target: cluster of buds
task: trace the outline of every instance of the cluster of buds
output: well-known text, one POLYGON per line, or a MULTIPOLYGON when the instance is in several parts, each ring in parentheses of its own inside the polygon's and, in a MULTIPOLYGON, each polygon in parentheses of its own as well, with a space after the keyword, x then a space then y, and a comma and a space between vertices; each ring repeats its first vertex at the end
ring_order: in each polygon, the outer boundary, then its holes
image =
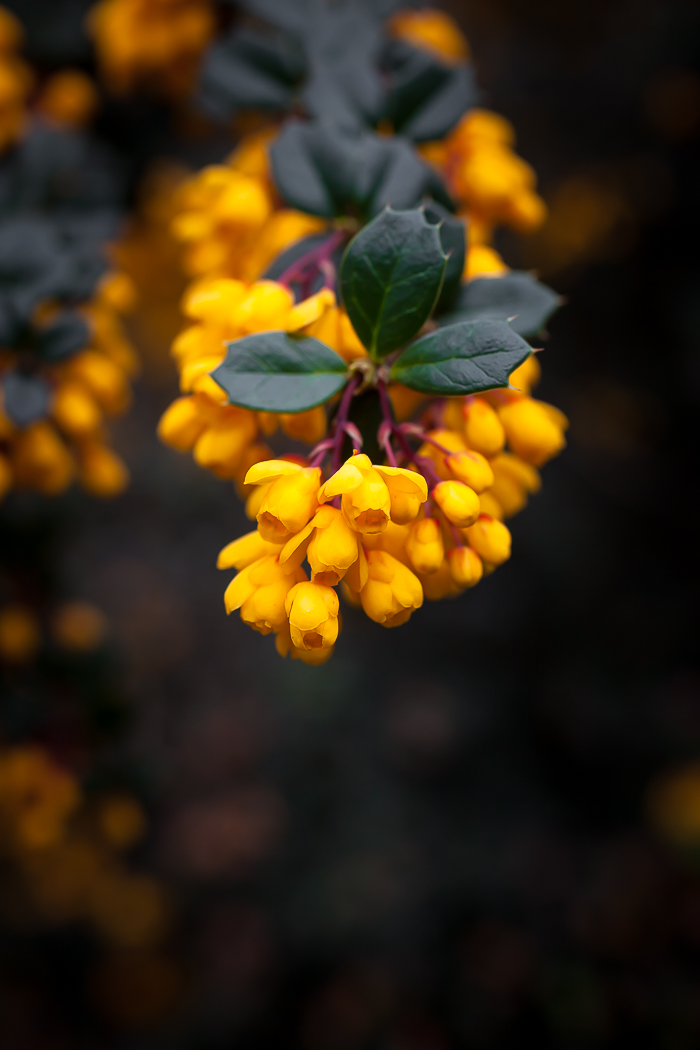
MULTIPOLYGON (((379 390, 386 415, 378 433, 389 463, 375 463, 358 451, 324 481, 320 463, 329 450, 338 461, 343 436, 360 437, 345 417, 352 395, 352 381, 336 413, 331 438, 319 443, 305 462, 294 456, 257 463, 249 469, 243 482, 254 487, 246 502, 246 514, 257 521, 257 530, 230 543, 219 555, 218 568, 240 570, 225 592, 226 612, 239 609, 242 620, 262 634, 275 633, 278 652, 317 665, 330 657, 339 629, 338 584, 349 605, 360 606, 371 619, 387 627, 403 625, 425 599, 434 600, 454 596, 475 585, 511 557, 511 535, 503 520, 518 512, 541 484, 537 467, 562 449, 567 421, 559 410, 513 389, 497 389, 482 397, 445 399, 432 405, 425 416, 440 419, 443 425, 430 429, 415 423, 395 423, 387 390, 379 379, 379 390), (418 437, 423 442, 415 451, 409 439, 418 437)), ((532 355, 510 377, 529 391, 540 370, 532 355)))
POLYGON ((177 97, 185 94, 191 89, 201 55, 212 35, 216 24, 211 0, 100 0, 89 12, 88 27, 96 48, 102 74, 109 86, 116 92, 125 92, 143 84, 156 88, 165 94, 177 97))
MULTIPOLYGON (((93 298, 80 307, 79 314, 89 334, 86 346, 53 362, 18 347, 0 350, 0 493, 4 494, 12 487, 31 489, 47 495, 58 495, 77 479, 90 494, 106 498, 120 494, 128 483, 128 470, 119 456, 107 444, 105 421, 126 411, 131 399, 130 380, 138 370, 138 363, 120 317, 132 308, 135 292, 127 276, 114 272, 102 279, 93 298)), ((51 302, 40 304, 35 312, 34 329, 40 333, 61 317, 51 302)))
POLYGON ((27 120, 27 100, 33 84, 33 76, 30 69, 17 53, 23 41, 23 30, 16 18, 6 8, 0 7, 0 154, 13 145, 23 134, 27 120))

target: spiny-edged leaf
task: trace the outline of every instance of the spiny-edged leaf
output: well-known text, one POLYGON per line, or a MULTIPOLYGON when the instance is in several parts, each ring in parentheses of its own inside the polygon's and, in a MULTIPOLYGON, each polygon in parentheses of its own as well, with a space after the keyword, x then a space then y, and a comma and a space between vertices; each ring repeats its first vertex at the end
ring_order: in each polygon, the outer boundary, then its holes
POLYGON ((39 376, 16 371, 6 373, 2 380, 2 391, 4 411, 10 420, 19 427, 25 427, 45 417, 48 412, 51 395, 50 389, 46 381, 39 376))
POLYGON ((214 379, 228 394, 230 403, 259 411, 294 413, 304 411, 324 402, 340 390, 347 378, 347 365, 337 353, 320 341, 311 337, 293 338, 283 331, 268 331, 244 337, 228 344, 226 358, 211 374, 214 379))
POLYGON ((414 207, 427 194, 448 207, 452 207, 451 199, 437 173, 420 159, 407 141, 398 137, 388 138, 364 131, 351 133, 327 124, 289 120, 270 148, 270 159, 275 184, 287 204, 309 213, 329 218, 349 214, 364 218, 374 215, 389 203, 398 209, 414 207))
POLYGON ((464 322, 441 328, 410 345, 398 359, 391 370, 391 379, 414 390, 433 395, 464 395, 506 386, 511 372, 531 354, 531 347, 503 321, 481 320, 472 323, 464 322))
POLYGON ((549 318, 561 303, 561 299, 552 289, 538 281, 528 272, 514 271, 499 277, 474 279, 464 284, 451 307, 450 313, 441 318, 441 323, 447 325, 462 321, 490 318, 507 320, 511 318, 511 329, 524 336, 534 335, 541 331, 549 318))
POLYGON ((450 306, 459 289, 464 268, 466 252, 466 227, 464 221, 452 214, 435 201, 426 201, 423 205, 428 222, 439 225, 440 240, 444 251, 448 258, 442 288, 435 309, 438 314, 450 306))
POLYGON ((395 211, 388 207, 376 219, 358 233, 348 247, 341 266, 339 283, 344 304, 357 335, 372 356, 378 359, 403 346, 415 335, 430 316, 439 295, 447 260, 441 246, 438 228, 428 223, 423 210, 395 211))

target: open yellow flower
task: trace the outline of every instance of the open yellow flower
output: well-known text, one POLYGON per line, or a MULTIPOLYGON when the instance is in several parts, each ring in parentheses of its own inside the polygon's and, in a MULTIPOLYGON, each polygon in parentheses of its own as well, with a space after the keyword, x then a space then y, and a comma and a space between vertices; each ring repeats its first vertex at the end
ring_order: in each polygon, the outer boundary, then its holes
POLYGON ((340 495, 342 512, 351 527, 364 535, 376 535, 384 531, 390 519, 394 520, 392 509, 394 503, 401 524, 407 524, 405 517, 407 513, 411 515, 408 520, 415 518, 422 503, 427 500, 427 485, 423 476, 407 469, 374 465, 366 454, 356 453, 324 483, 319 493, 319 502, 326 502, 340 495))
POLYGON ((387 627, 398 626, 408 621, 413 611, 423 604, 423 590, 420 582, 413 572, 391 555, 383 551, 375 550, 368 552, 368 579, 359 596, 365 613, 373 620, 387 627))
POLYGON ((281 544, 303 529, 318 507, 318 495, 321 478, 321 468, 305 468, 296 463, 284 460, 270 460, 255 465, 247 473, 244 483, 260 485, 272 482, 266 491, 257 514, 258 527, 263 538, 269 542, 281 544))
POLYGON ((287 595, 295 584, 306 579, 305 573, 300 569, 288 574, 280 564, 278 555, 269 555, 254 562, 241 570, 228 586, 224 598, 227 613, 240 609, 241 619, 250 626, 264 635, 281 630, 286 622, 285 602, 287 595))
POLYGON ((313 582, 296 583, 288 593, 285 602, 285 609, 289 620, 291 641, 297 649, 310 650, 326 649, 332 647, 337 639, 339 628, 338 616, 339 606, 337 594, 331 587, 313 582))

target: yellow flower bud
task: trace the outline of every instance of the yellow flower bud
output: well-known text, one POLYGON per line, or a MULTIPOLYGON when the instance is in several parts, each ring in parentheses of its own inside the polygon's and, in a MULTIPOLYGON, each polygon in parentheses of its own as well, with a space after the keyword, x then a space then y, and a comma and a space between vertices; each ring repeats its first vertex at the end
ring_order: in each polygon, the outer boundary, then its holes
POLYGON ((436 518, 426 518, 413 524, 406 542, 406 552, 415 571, 420 574, 429 574, 437 571, 443 562, 445 553, 440 524, 436 518))
POLYGON ((401 10, 390 19, 389 26, 391 34, 419 48, 430 51, 447 63, 458 63, 469 57, 469 46, 459 27, 453 18, 444 12, 428 8, 420 10, 401 10))
POLYGON ((463 274, 463 278, 467 281, 482 277, 496 278, 508 272, 508 267, 495 249, 485 245, 474 244, 470 246, 467 252, 463 274))
POLYGON ((289 623, 287 622, 276 634, 275 643, 278 654, 284 658, 289 654, 292 659, 299 659, 305 664, 312 666, 318 666, 326 662, 331 656, 334 650, 333 646, 314 649, 297 648, 292 641, 289 623))
POLYGON ((387 527, 394 505, 398 517, 403 520, 412 520, 406 514, 415 517, 422 503, 427 499, 427 485, 422 475, 406 469, 373 465, 367 455, 357 454, 348 459, 344 465, 323 485, 319 494, 319 501, 327 501, 341 494, 342 511, 350 525, 365 536, 378 535, 387 527))
POLYGON ((9 663, 25 663, 32 659, 38 650, 40 643, 40 627, 36 616, 27 608, 17 605, 11 605, 0 610, 0 658, 9 663))
POLYGON ((99 429, 102 418, 102 414, 98 405, 89 391, 79 382, 68 381, 61 384, 57 389, 54 395, 52 407, 52 416, 64 432, 74 437, 83 437, 93 433, 99 429))
POLYGON ((262 226, 271 213, 271 205, 268 193, 260 180, 243 175, 239 172, 231 171, 228 184, 217 197, 211 212, 213 218, 217 225, 227 228, 239 226, 254 227, 262 226))
POLYGON ((363 546, 370 550, 382 550, 390 554, 395 558, 410 567, 410 560, 406 551, 406 543, 410 533, 410 524, 400 525, 390 521, 382 534, 371 536, 364 536, 362 540, 363 546))
POLYGON ((159 422, 157 430, 158 437, 165 443, 181 451, 187 451, 191 449, 206 427, 206 421, 203 419, 196 400, 195 396, 186 396, 177 399, 168 407, 159 422))
POLYGON ((265 496, 272 483, 261 485, 254 487, 247 499, 245 505, 245 514, 251 520, 256 520, 258 512, 265 496))
POLYGON ((477 397, 465 399, 463 410, 465 439, 469 448, 479 452, 488 459, 501 451, 505 443, 505 430, 496 412, 483 398, 477 397))
POLYGON ((89 350, 76 355, 70 362, 68 373, 85 386, 103 409, 111 414, 120 413, 128 407, 130 396, 129 386, 124 372, 117 364, 104 354, 89 350))
POLYGON ((99 101, 96 86, 89 76, 78 70, 65 69, 56 73, 48 80, 38 101, 37 108, 48 117, 57 123, 71 127, 80 127, 87 123, 96 111, 99 101))
POLYGON ((510 374, 509 381, 510 385, 524 394, 529 395, 533 387, 540 381, 541 375, 541 368, 536 354, 533 353, 519 366, 510 374))
POLYGON ((307 556, 314 582, 332 587, 338 584, 358 558, 359 539, 357 534, 349 525, 340 511, 332 507, 322 507, 315 518, 320 518, 324 514, 324 524, 316 528, 307 549, 307 556))
POLYGON ((0 453, 0 501, 3 498, 12 486, 12 471, 9 462, 5 456, 0 453))
MULTIPOLYGON (((467 449, 463 436, 455 430, 444 427, 430 431, 428 436, 450 452, 459 452, 467 449)), ((433 461, 436 471, 442 480, 449 480, 453 473, 446 464, 446 453, 437 448, 429 441, 424 441, 419 450, 419 455, 428 457, 433 461)))
POLYGON ((253 491, 253 487, 244 484, 244 480, 250 468, 259 462, 269 460, 273 454, 271 449, 264 442, 257 442, 247 446, 240 461, 235 474, 234 479, 237 491, 240 497, 244 499, 253 491))
POLYGON ((463 589, 475 586, 483 576, 483 566, 480 558, 472 548, 465 546, 460 546, 449 550, 448 558, 451 575, 457 586, 463 589))
POLYGON ((297 440, 301 440, 309 444, 316 444, 325 436, 327 425, 326 411, 322 405, 304 412, 291 414, 283 413, 280 418, 282 427, 285 433, 290 437, 297 440))
POLYGON ((279 546, 269 543, 263 539, 259 532, 255 530, 233 541, 221 550, 218 556, 217 563, 217 569, 228 569, 233 568, 240 570, 244 568, 263 557, 279 553, 279 546))
MULTIPOLYGON (((318 508, 318 495, 321 477, 321 468, 298 468, 295 472, 276 478, 264 496, 257 515, 258 527, 262 537, 270 542, 284 543, 293 534, 301 531, 318 508)), ((257 469, 255 466, 248 476, 257 469)))
POLYGON ((40 422, 18 432, 12 451, 12 463, 17 484, 21 487, 33 488, 47 495, 55 495, 65 490, 73 479, 75 468, 74 462, 68 450, 53 427, 47 422, 40 422))
POLYGON ((313 582, 303 582, 295 585, 289 592, 285 601, 285 609, 289 620, 291 640, 296 649, 313 650, 333 647, 338 635, 338 615, 339 607, 338 598, 332 587, 313 582))
POLYGON ((455 581, 452 575, 449 560, 445 558, 436 572, 421 576, 420 581, 423 588, 424 596, 427 600, 436 601, 457 596, 462 589, 455 581))
POLYGON ((133 280, 127 273, 113 271, 106 274, 100 281, 98 285, 98 297, 119 314, 130 314, 138 303, 138 293, 133 280))
POLYGON ((480 503, 478 495, 470 487, 459 481, 450 480, 439 483, 432 492, 433 498, 450 522, 460 528, 465 528, 475 522, 480 512, 480 503))
POLYGON ((279 555, 271 555, 260 559, 249 565, 237 574, 227 588, 224 597, 226 610, 228 614, 237 609, 241 609, 241 619, 263 635, 280 630, 286 622, 285 601, 287 594, 296 583, 307 578, 301 569, 289 574, 279 565, 279 555))
POLYGON ((408 621, 413 611, 421 606, 423 601, 423 592, 420 582, 413 572, 391 555, 383 551, 375 550, 368 552, 368 580, 361 592, 360 597, 364 611, 371 619, 388 627, 398 626, 408 621))
POLYGON ((286 317, 285 328, 288 332, 295 332, 318 321, 330 307, 335 306, 336 298, 334 292, 328 288, 323 288, 317 293, 311 296, 292 307, 286 317))
POLYGON ((103 642, 108 630, 107 619, 100 609, 89 603, 81 601, 66 602, 58 608, 52 619, 51 630, 54 641, 63 648, 73 652, 92 652, 103 642))
POLYGON ((264 280, 256 283, 245 298, 235 308, 232 318, 234 324, 245 334, 275 329, 284 328, 287 317, 294 303, 293 294, 287 287, 275 281, 264 280))
POLYGON ((254 440, 256 433, 255 417, 252 412, 244 409, 238 409, 236 415, 228 418, 221 424, 207 427, 196 441, 194 448, 194 459, 202 466, 210 470, 221 478, 230 479, 234 477, 247 445, 254 440))
POLYGON ((463 482, 479 494, 494 484, 494 473, 491 466, 484 456, 478 452, 469 450, 451 455, 446 460, 446 465, 454 477, 463 482))
POLYGON ((361 533, 371 535, 380 533, 385 529, 390 517, 390 495, 387 485, 366 455, 360 453, 350 458, 319 490, 319 501, 327 501, 341 494, 341 505, 344 516, 353 529, 361 533))
POLYGON ((527 504, 527 495, 539 490, 541 483, 537 470, 529 464, 515 456, 505 453, 500 453, 492 462, 495 477, 494 484, 490 490, 491 495, 497 500, 503 512, 503 516, 509 517, 520 511, 527 504))
POLYGON ((485 514, 481 514, 475 524, 465 529, 465 535, 470 545, 483 561, 496 566, 502 564, 509 559, 511 552, 511 535, 508 529, 503 523, 492 518, 485 514))
POLYGON ((566 444, 562 427, 548 410, 549 406, 524 396, 514 400, 499 409, 499 417, 511 447, 516 455, 536 466, 540 466, 559 452, 566 444))
POLYGON ((510 200, 507 210, 507 217, 511 225, 520 233, 529 234, 540 228, 547 219, 548 209, 544 200, 530 188, 525 188, 510 200))
POLYGON ((498 520, 503 520, 505 515, 501 505, 493 494, 493 490, 491 489, 480 494, 481 513, 485 514, 498 520))
POLYGON ((91 442, 81 447, 80 452, 79 475, 82 486, 93 495, 102 498, 111 498, 120 494, 125 490, 129 482, 129 472, 126 466, 119 456, 113 450, 98 442, 91 442))
POLYGON ((20 21, 6 7, 0 7, 0 54, 6 54, 18 50, 22 45, 24 38, 24 30, 20 21))
POLYGON ((181 309, 186 316, 205 323, 224 327, 230 325, 233 313, 249 292, 243 281, 226 278, 208 278, 204 277, 190 285, 182 298, 181 309))

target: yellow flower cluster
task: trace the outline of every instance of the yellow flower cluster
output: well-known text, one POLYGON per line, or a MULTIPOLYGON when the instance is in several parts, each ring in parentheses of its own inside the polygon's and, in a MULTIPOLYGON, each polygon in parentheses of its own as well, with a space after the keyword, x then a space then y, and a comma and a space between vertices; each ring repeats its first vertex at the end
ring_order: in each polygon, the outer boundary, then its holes
POLYGON ((447 399, 436 406, 441 425, 428 432, 410 425, 403 433, 421 433, 425 440, 412 459, 412 469, 376 464, 357 452, 324 483, 320 468, 286 460, 268 460, 249 469, 244 484, 255 486, 245 505, 248 516, 257 519, 257 530, 230 543, 219 555, 218 568, 240 570, 224 594, 227 613, 240 608, 241 619, 263 634, 276 634, 278 652, 316 665, 329 658, 339 631, 338 583, 350 604, 361 606, 370 618, 387 627, 402 625, 423 602, 453 596, 472 587, 511 556, 511 533, 502 521, 518 512, 541 484, 537 467, 562 450, 567 420, 557 409, 528 396, 540 370, 533 355, 510 377, 515 389, 491 391, 483 396, 447 399), (307 559, 310 579, 302 566, 307 559))
POLYGON ((27 99, 33 85, 33 76, 29 68, 16 54, 22 43, 24 34, 20 24, 12 13, 0 6, 0 154, 8 149, 23 135, 27 120, 27 99))
POLYGON ((271 460, 252 466, 244 481, 255 488, 247 503, 248 514, 257 518, 258 529, 228 545, 219 555, 218 567, 239 569, 224 595, 227 613, 240 608, 242 620, 263 634, 275 633, 278 652, 317 665, 330 656, 339 632, 339 603, 335 588, 342 580, 346 591, 375 620, 391 627, 406 621, 423 600, 422 586, 412 571, 392 555, 379 550, 366 551, 366 540, 380 536, 392 522, 406 523, 415 519, 429 495, 423 476, 407 469, 376 465, 364 454, 355 454, 323 484, 321 469, 283 460, 271 460), (310 568, 311 580, 301 566, 306 558, 310 568))
MULTIPOLYGON (((134 298, 134 288, 124 274, 114 273, 103 278, 93 299, 80 308, 91 330, 90 343, 86 349, 60 363, 40 365, 40 373, 52 389, 48 416, 25 427, 15 425, 0 406, 0 497, 12 487, 33 489, 46 495, 59 495, 77 478, 85 489, 93 495, 106 498, 118 495, 127 485, 129 476, 125 463, 106 445, 105 418, 121 414, 128 407, 131 397, 129 379, 138 371, 138 363, 119 316, 131 308, 134 298)), ((3 375, 17 366, 18 354, 14 351, 0 350, 0 387, 3 375)), ((40 321, 49 321, 54 313, 51 304, 40 309, 40 321)))
POLYGON ((155 879, 129 872, 119 854, 143 838, 147 822, 140 804, 127 793, 105 795, 95 802, 85 801, 76 778, 38 745, 23 745, 0 751, 0 856, 12 863, 15 876, 22 880, 24 891, 19 899, 28 901, 31 919, 51 923, 88 920, 104 940, 118 948, 134 948, 155 943, 166 929, 169 909, 163 889, 155 879))
POLYGON ((202 52, 213 35, 215 24, 213 6, 210 0, 99 0, 88 13, 88 29, 94 41, 102 73, 108 85, 116 92, 126 92, 143 83, 166 94, 177 97, 185 95, 191 88, 202 52))

